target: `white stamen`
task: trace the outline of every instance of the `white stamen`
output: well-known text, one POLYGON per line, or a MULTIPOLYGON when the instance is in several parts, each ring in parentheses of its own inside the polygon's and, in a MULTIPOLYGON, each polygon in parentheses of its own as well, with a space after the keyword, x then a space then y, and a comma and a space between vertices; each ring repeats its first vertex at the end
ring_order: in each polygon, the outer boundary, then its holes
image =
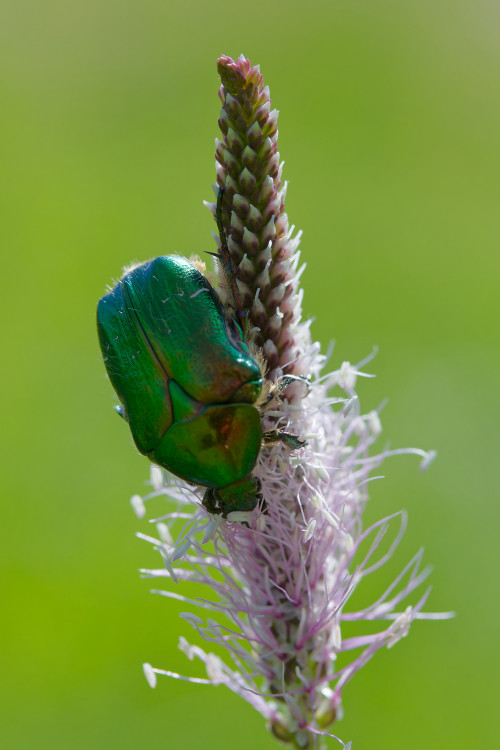
POLYGON ((204 624, 204 622, 201 618, 194 614, 193 613, 185 612, 186 613, 181 613, 180 612, 179 617, 187 621, 191 624, 195 626, 204 624))
POLYGON ((408 634, 412 619, 412 607, 408 606, 404 612, 400 614, 398 618, 391 624, 388 630, 391 634, 387 644, 388 649, 392 648, 397 642, 408 635, 408 634))
POLYGON ((205 527, 202 543, 205 544, 213 539, 220 526, 222 519, 222 515, 217 515, 215 516, 211 516, 205 527))
POLYGON ((145 677, 150 687, 154 689, 157 683, 157 679, 155 671, 152 666, 148 663, 143 663, 143 669, 145 677))
POLYGON ((163 560, 165 568, 171 576, 172 580, 176 583, 179 582, 173 568, 171 558, 169 552, 165 546, 162 545, 156 548, 159 550, 163 560))
POLYGON ((419 467, 420 471, 426 471, 435 459, 437 455, 437 450, 429 450, 422 460, 419 467))
POLYGON ((146 513, 146 509, 142 497, 139 495, 135 494, 131 497, 130 502, 133 510, 137 517, 137 518, 142 519, 146 513))
POLYGON ((353 395, 345 404, 344 409, 343 407, 342 414, 345 419, 351 412, 355 403, 359 400, 358 399, 357 395, 353 395))
POLYGON ((368 414, 368 419, 367 419, 369 427, 373 435, 377 437, 381 432, 382 428, 378 412, 374 410, 368 414))
POLYGON ((163 485, 163 472, 161 468, 157 466, 153 465, 150 472, 150 482, 156 492, 161 489, 163 485))
POLYGON ((319 465, 314 467, 314 470, 318 478, 321 481, 325 483, 329 483, 330 479, 330 476, 327 470, 322 466, 319 465))
POLYGON ((171 558, 171 562, 175 562, 184 557, 187 552, 191 546, 191 542, 188 538, 187 540, 177 547, 171 558))
POLYGON ((312 537, 314 535, 314 531, 316 526, 316 519, 311 519, 303 530, 304 538, 304 542, 308 542, 312 537))
POLYGON ((210 653, 207 657, 206 664, 206 669, 208 678, 214 683, 217 684, 223 682, 223 676, 222 663, 220 659, 215 655, 210 653))
POLYGON ((157 530, 161 541, 170 546, 172 546, 173 542, 171 534, 167 524, 159 521, 156 525, 157 530))

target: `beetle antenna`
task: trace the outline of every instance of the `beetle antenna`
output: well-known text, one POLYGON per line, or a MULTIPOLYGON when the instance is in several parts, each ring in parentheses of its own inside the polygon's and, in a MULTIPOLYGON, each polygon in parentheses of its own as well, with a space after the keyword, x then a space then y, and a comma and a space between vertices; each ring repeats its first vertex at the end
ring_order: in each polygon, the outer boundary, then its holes
POLYGON ((218 254, 209 253, 220 259, 226 279, 231 292, 235 309, 237 314, 242 322, 247 315, 247 311, 243 307, 238 287, 236 274, 229 250, 227 241, 227 237, 222 216, 222 206, 225 189, 224 187, 219 187, 216 209, 216 218, 220 241, 220 250, 218 254))

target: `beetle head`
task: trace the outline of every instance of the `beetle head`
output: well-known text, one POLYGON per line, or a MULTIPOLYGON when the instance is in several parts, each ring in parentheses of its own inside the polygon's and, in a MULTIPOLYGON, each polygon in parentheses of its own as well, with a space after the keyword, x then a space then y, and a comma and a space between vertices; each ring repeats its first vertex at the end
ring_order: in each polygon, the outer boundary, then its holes
POLYGON ((230 513, 234 511, 251 511, 255 509, 259 501, 262 500, 261 487, 261 482, 256 478, 251 475, 238 482, 234 483, 223 488, 208 488, 204 495, 203 502, 204 507, 212 514, 221 514, 225 517, 230 513))

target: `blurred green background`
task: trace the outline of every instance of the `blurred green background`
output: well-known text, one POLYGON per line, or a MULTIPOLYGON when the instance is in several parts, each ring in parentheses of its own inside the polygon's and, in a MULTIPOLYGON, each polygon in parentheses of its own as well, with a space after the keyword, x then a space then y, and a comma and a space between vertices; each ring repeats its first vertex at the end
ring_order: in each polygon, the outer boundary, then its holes
POLYGON ((498 546, 499 324, 500 4, 483 0, 322 0, 242 3, 144 0, 4 0, 0 8, 0 76, 1 242, 3 277, 2 438, 3 444, 0 744, 9 750, 43 747, 74 750, 182 747, 225 750, 276 747, 258 714, 228 691, 161 679, 153 692, 142 676, 141 662, 196 675, 196 670, 177 649, 178 636, 191 630, 176 615, 187 608, 151 595, 136 569, 158 562, 151 549, 133 535, 149 528, 130 511, 129 495, 143 491, 149 465, 132 449, 129 434, 113 411, 114 398, 100 359, 94 323, 96 301, 124 264, 166 252, 200 253, 212 247, 212 220, 201 200, 211 198, 219 106, 216 57, 244 53, 261 69, 280 114, 280 150, 289 184, 287 207, 291 222, 303 229, 305 316, 314 316, 313 333, 325 347, 335 338, 334 364, 359 361, 377 344, 380 352, 370 367, 378 378, 360 383, 361 406, 370 410, 389 397, 382 415, 385 439, 394 447, 410 445, 438 449, 439 457, 427 474, 420 474, 415 457, 392 459, 384 465, 385 481, 373 484, 369 520, 404 507, 409 511, 409 531, 391 567, 391 575, 424 543, 426 561, 435 565, 429 609, 458 611, 451 623, 416 623, 409 638, 375 657, 344 693, 345 718, 334 729, 357 750, 490 747, 497 745, 498 649, 498 546))

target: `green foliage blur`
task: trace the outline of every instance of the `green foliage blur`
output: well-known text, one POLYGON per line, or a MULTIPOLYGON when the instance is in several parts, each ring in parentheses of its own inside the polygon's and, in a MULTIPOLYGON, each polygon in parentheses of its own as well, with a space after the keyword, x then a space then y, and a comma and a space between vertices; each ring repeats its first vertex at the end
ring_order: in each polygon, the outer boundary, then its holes
POLYGON ((458 611, 454 621, 415 624, 408 639, 376 656, 344 692, 345 718, 333 729, 357 750, 455 750, 496 745, 498 586, 494 581, 498 533, 499 320, 500 5, 486 0, 254 0, 250 3, 155 0, 4 0, 0 8, 0 120, 2 292, 2 567, 0 744, 7 749, 97 750, 275 748, 258 714, 228 691, 161 679, 153 692, 142 677, 141 662, 193 675, 202 673, 177 650, 178 636, 192 631, 177 615, 188 607, 153 596, 136 570, 159 562, 150 548, 133 535, 149 526, 133 516, 128 497, 144 490, 149 465, 133 448, 127 429, 113 412, 114 396, 100 357, 94 323, 96 302, 125 264, 167 252, 198 253, 213 249, 213 221, 201 200, 211 199, 219 106, 216 61, 219 54, 244 55, 259 64, 280 114, 280 149, 289 186, 287 206, 290 222, 303 229, 305 312, 324 348, 335 338, 332 366, 361 360, 377 345, 380 352, 368 368, 378 376, 361 384, 362 407, 372 409, 386 397, 381 443, 437 449, 439 458, 428 472, 420 475, 415 457, 393 458, 382 467, 386 479, 373 482, 369 521, 404 507, 409 511, 409 530, 389 570, 365 588, 367 603, 424 543, 426 561, 435 565, 428 609, 458 611))

